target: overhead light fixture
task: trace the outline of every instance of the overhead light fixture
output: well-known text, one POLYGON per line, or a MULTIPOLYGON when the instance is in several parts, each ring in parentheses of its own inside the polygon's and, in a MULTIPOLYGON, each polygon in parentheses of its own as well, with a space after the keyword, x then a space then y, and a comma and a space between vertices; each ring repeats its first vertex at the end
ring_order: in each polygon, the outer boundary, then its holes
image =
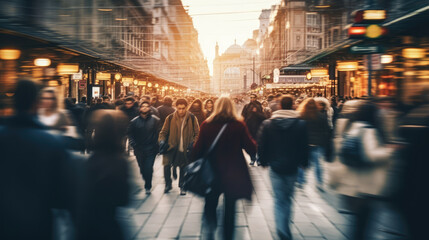
POLYGON ((17 49, 0 49, 0 59, 5 60, 15 60, 19 58, 21 53, 21 51, 17 49))
POLYGON ((111 78, 111 74, 109 73, 97 72, 96 75, 96 80, 110 80, 111 78))
POLYGON ((116 21, 127 21, 127 18, 115 18, 116 21))
POLYGON ((414 59, 424 58, 426 54, 424 48, 406 48, 402 50, 402 53, 403 57, 407 58, 414 59))
POLYGON ((116 73, 114 76, 115 80, 118 81, 122 78, 122 77, 121 73, 116 73))
POLYGON ((57 72, 60 74, 74 74, 79 72, 79 64, 66 64, 62 63, 57 66, 57 72))
POLYGON ((356 71, 358 68, 358 63, 356 62, 338 62, 337 65, 337 70, 340 71, 356 71))
POLYGON ((393 62, 393 56, 391 55, 382 55, 381 58, 381 63, 384 64, 388 64, 393 62))
POLYGON ((152 83, 149 82, 147 85, 149 88, 152 87, 152 83))
POLYGON ((98 11, 106 12, 110 12, 114 10, 113 9, 103 8, 99 8, 98 11))
POLYGON ((36 58, 34 61, 34 65, 40 67, 46 67, 51 65, 51 60, 47 58, 36 58))

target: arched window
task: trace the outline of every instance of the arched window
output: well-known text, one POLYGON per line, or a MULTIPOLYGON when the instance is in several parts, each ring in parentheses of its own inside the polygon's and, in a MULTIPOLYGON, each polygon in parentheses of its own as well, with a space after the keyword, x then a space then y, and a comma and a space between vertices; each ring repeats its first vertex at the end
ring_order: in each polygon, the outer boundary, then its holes
POLYGON ((224 72, 224 78, 228 79, 229 78, 239 78, 240 76, 240 69, 237 67, 231 67, 227 68, 224 72))

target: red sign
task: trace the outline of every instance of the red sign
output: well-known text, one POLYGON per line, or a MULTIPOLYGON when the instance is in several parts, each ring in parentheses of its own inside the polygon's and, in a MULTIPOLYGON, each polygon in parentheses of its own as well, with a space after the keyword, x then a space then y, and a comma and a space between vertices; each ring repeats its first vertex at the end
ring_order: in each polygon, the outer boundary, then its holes
POLYGON ((86 80, 81 80, 78 82, 78 86, 80 90, 82 90, 86 88, 86 80))

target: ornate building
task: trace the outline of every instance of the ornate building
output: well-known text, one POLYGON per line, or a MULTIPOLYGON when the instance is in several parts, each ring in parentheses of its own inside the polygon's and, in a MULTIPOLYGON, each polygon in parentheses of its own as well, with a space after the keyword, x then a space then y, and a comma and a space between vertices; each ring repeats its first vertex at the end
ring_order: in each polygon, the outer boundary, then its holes
POLYGON ((260 78, 259 71, 257 67, 258 63, 256 62, 258 58, 256 54, 257 50, 257 42, 253 39, 248 39, 242 46, 235 44, 231 45, 222 55, 219 55, 219 48, 216 44, 216 54, 213 65, 213 75, 212 90, 216 93, 226 93, 233 94, 247 91, 253 83, 258 83, 260 78))

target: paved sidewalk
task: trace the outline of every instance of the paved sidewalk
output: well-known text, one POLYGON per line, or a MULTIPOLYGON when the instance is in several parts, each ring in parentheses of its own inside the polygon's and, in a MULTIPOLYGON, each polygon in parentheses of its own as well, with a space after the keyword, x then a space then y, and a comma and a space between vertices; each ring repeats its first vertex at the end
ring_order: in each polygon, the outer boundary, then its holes
MULTIPOLYGON (((151 195, 147 195, 142 191, 134 196, 129 207, 121 210, 121 218, 129 229, 128 239, 138 240, 143 239, 201 239, 201 226, 204 202, 201 198, 189 194, 185 196, 179 196, 179 191, 176 180, 173 184, 173 190, 167 194, 163 193, 164 185, 161 157, 157 157, 154 168, 153 190, 151 195)), ((293 209, 293 218, 292 231, 295 239, 347 239, 347 231, 351 223, 351 215, 342 215, 322 197, 316 189, 312 187, 312 174, 308 174, 309 182, 303 190, 296 191, 293 209)), ((235 239, 277 239, 275 231, 275 222, 273 212, 273 202, 271 186, 268 174, 268 170, 261 167, 250 167, 250 172, 255 188, 255 194, 251 202, 242 200, 237 203, 237 213, 235 239)), ((138 167, 134 157, 130 157, 130 161, 133 171, 133 182, 143 190, 143 182, 138 171, 138 167)), ((222 203, 222 198, 217 212, 221 215, 222 203)), ((217 233, 219 240, 221 231, 219 226, 217 233)))

